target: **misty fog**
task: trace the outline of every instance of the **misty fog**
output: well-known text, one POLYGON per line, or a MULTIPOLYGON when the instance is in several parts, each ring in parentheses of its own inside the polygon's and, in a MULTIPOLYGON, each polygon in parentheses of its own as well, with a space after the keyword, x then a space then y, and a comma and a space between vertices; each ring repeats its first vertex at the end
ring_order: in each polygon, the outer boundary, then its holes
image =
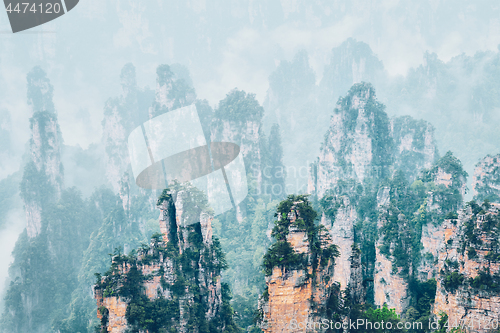
POLYGON ((138 88, 143 99, 138 103, 146 116, 155 99, 158 65, 168 64, 176 79, 181 79, 194 89, 197 100, 206 100, 214 111, 229 92, 236 88, 253 95, 264 109, 262 130, 269 137, 274 122, 280 125, 284 164, 287 169, 287 194, 307 194, 309 166, 316 160, 338 98, 346 95, 352 85, 361 82, 371 82, 389 117, 409 115, 433 124, 440 156, 450 151, 461 160, 469 176, 469 188, 476 162, 488 154, 498 154, 500 149, 500 4, 496 1, 397 1, 242 0, 238 1, 82 0, 74 10, 55 20, 24 32, 12 34, 6 12, 0 13, 0 150, 0 199, 0 296, 4 297, 15 243, 27 223, 19 190, 23 170, 29 159, 30 121, 32 110, 27 99, 27 74, 37 65, 45 72, 53 88, 53 101, 62 137, 61 160, 64 167, 64 188, 77 187, 86 199, 100 186, 112 187, 104 172, 103 119, 109 103, 125 96, 120 77, 125 64, 133 64, 138 88))

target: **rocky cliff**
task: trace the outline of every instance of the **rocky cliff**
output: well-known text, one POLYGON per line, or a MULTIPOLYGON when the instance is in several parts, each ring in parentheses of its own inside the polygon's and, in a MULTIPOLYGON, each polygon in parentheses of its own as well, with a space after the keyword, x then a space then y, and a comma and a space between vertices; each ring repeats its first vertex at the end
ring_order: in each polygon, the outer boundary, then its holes
POLYGON ((373 87, 368 84, 362 83, 353 86, 347 95, 339 100, 331 118, 331 125, 326 134, 319 158, 312 166, 309 184, 309 191, 319 202, 322 209, 321 223, 329 230, 333 243, 339 245, 340 255, 337 261, 334 279, 339 282, 343 289, 351 284, 358 285, 365 280, 366 291, 357 291, 358 297, 368 292, 367 297, 377 304, 387 303, 395 306, 401 302, 396 308, 401 311, 405 308, 407 283, 393 274, 392 260, 379 250, 382 239, 373 234, 373 228, 382 229, 391 200, 397 200, 397 192, 387 184, 387 179, 393 178, 397 169, 406 183, 415 180, 423 169, 432 167, 438 156, 431 125, 423 121, 417 121, 409 117, 403 117, 390 120, 384 110, 384 106, 377 101, 373 87), (352 247, 356 242, 362 250, 363 264, 362 275, 351 274, 352 247), (393 292, 387 286, 396 286, 393 292), (390 293, 396 293, 391 299, 390 293))
MULTIPOLYGON (((253 95, 237 90, 231 91, 219 104, 214 111, 206 101, 195 101, 194 91, 189 85, 189 80, 179 74, 175 66, 162 65, 157 68, 157 81, 154 101, 151 107, 137 110, 137 104, 131 96, 133 92, 140 93, 133 83, 133 70, 122 70, 123 92, 121 97, 109 101, 104 121, 106 142, 108 155, 110 175, 114 175, 114 189, 120 194, 125 212, 131 207, 142 205, 141 211, 147 210, 145 200, 150 201, 153 195, 143 198, 146 194, 136 187, 131 179, 127 180, 126 172, 128 168, 126 145, 122 138, 127 136, 127 124, 135 123, 137 127, 146 119, 139 123, 130 116, 137 111, 149 110, 146 118, 154 117, 195 102, 207 142, 232 142, 238 144, 247 168, 247 175, 251 195, 255 198, 263 194, 280 198, 284 197, 284 171, 282 165, 280 130, 278 126, 273 127, 268 139, 263 133, 262 126, 263 109, 253 95)), ((218 235, 227 253, 231 268, 227 273, 227 281, 231 283, 237 297, 249 297, 254 304, 241 306, 241 317, 245 318, 241 325, 249 326, 252 322, 253 312, 261 288, 254 285, 260 280, 260 269, 252 267, 259 265, 258 260, 240 260, 241 255, 255 256, 255 246, 264 248, 266 240, 265 231, 258 234, 259 240, 249 245, 247 241, 248 228, 254 228, 253 223, 256 199, 245 201, 237 207, 236 214, 232 211, 217 217, 218 235)), ((134 220, 144 229, 150 223, 139 213, 134 220)), ((264 228, 269 224, 267 220, 264 228)))
POLYGON ((393 168, 403 171, 408 179, 413 181, 421 170, 431 168, 439 156, 436 143, 434 137, 434 127, 428 122, 421 120, 416 120, 408 116, 402 116, 391 120, 391 130, 395 146, 394 156, 395 156, 393 168))
POLYGON ((198 102, 197 107, 203 122, 210 124, 207 141, 218 142, 232 142, 238 144, 246 167, 246 181, 248 185, 248 195, 236 208, 216 217, 214 221, 214 233, 220 238, 222 247, 227 256, 229 269, 224 273, 224 280, 231 284, 231 289, 234 295, 234 306, 239 315, 236 319, 239 326, 247 328, 254 325, 253 319, 259 296, 262 292, 265 285, 261 267, 261 259, 269 244, 272 225, 272 216, 279 201, 285 197, 285 183, 286 171, 283 165, 282 130, 278 125, 272 125, 268 136, 262 125, 263 109, 253 95, 239 90, 232 90, 219 103, 212 114, 210 108, 198 102))
MULTIPOLYGON (((439 159, 433 136, 434 129, 428 123, 405 117, 388 120, 382 105, 376 102, 373 90, 368 84, 354 85, 346 97, 339 100, 317 162, 312 165, 309 189, 320 210, 320 223, 330 235, 328 244, 337 244, 340 253, 334 265, 327 274, 351 298, 378 306, 386 305, 407 320, 428 323, 432 316, 448 318, 450 325, 476 324, 472 331, 486 332, 485 325, 497 319, 500 309, 498 305, 498 273, 497 257, 499 209, 498 203, 499 156, 487 156, 478 163, 474 174, 473 185, 476 202, 464 203, 467 175, 458 159, 450 151, 439 159)), ((312 319, 305 315, 314 307, 294 301, 295 295, 303 291, 296 286, 297 270, 283 278, 275 268, 267 279, 269 294, 267 304, 297 304, 304 322, 312 319), (274 285, 280 285, 285 292, 280 292, 274 285)), ((299 243, 287 236, 295 251, 300 252, 299 243)), ((352 316, 344 309, 344 316, 352 316)))
POLYGON ((384 111, 384 106, 376 101, 375 92, 371 85, 363 83, 353 86, 346 97, 340 98, 330 120, 330 127, 326 134, 318 160, 314 165, 308 190, 319 198, 323 197, 328 189, 343 193, 353 190, 354 183, 362 183, 370 179, 387 177, 392 160, 393 139, 391 136, 389 119, 384 111), (350 181, 350 185, 342 185, 350 181))
POLYGON ((402 170, 396 170, 371 191, 362 188, 370 185, 356 185, 353 191, 337 197, 330 191, 316 202, 322 214, 317 227, 325 237, 321 242, 323 247, 334 246, 336 259, 328 266, 322 267, 315 272, 313 259, 318 248, 310 245, 311 230, 296 228, 307 224, 299 222, 304 214, 297 210, 295 198, 291 197, 280 204, 273 234, 276 240, 264 257, 267 289, 261 301, 262 328, 267 332, 284 331, 314 331, 314 327, 297 327, 298 323, 319 323, 325 319, 339 321, 363 319, 380 320, 377 316, 370 317, 373 310, 364 310, 372 304, 385 309, 394 308, 393 319, 419 323, 427 328, 432 319, 437 285, 436 281, 440 275, 438 262, 442 252, 455 229, 457 213, 462 207, 462 190, 466 175, 455 157, 448 153, 427 169, 423 169, 412 183, 402 170), (283 214, 283 209, 291 209, 290 214, 283 214))
MULTIPOLYGON (((127 64, 121 72, 122 96, 107 101, 103 123, 103 147, 75 154, 67 151, 65 162, 70 161, 70 168, 76 164, 79 168, 68 170, 72 178, 89 163, 99 160, 106 164, 108 180, 107 185, 112 185, 113 191, 100 187, 85 199, 76 188, 63 189, 63 172, 60 154, 62 140, 52 99, 53 89, 45 73, 39 68, 33 69, 28 75, 28 104, 32 107, 33 115, 30 121, 32 134, 28 161, 20 186, 20 193, 25 205, 28 223, 25 232, 21 233, 13 252, 14 260, 9 271, 9 286, 6 291, 5 306, 1 320, 0 331, 11 332, 91 332, 96 321, 95 305, 90 288, 94 281, 93 272, 106 272, 108 254, 116 248, 121 248, 127 253, 150 237, 160 226, 152 222, 155 217, 154 206, 156 199, 155 194, 141 192, 127 174, 128 168, 127 131, 149 119, 148 109, 154 99, 154 92, 136 87, 134 66, 127 64)), ((92 166, 84 172, 95 172, 100 169, 92 166)))
POLYGON ((196 99, 196 94, 194 89, 190 84, 189 74, 183 75, 173 69, 179 66, 174 67, 166 65, 159 65, 156 72, 157 76, 155 95, 155 100, 152 106, 149 110, 149 117, 152 118, 169 111, 194 103, 196 99))
POLYGON ((334 304, 336 299, 340 296, 339 286, 332 278, 335 259, 339 254, 336 246, 332 244, 325 230, 314 225, 316 214, 305 196, 289 196, 287 200, 282 201, 278 207, 276 215, 277 219, 273 229, 272 234, 276 241, 265 254, 263 263, 266 275, 266 288, 259 307, 260 314, 259 321, 264 332, 304 332, 306 323, 318 322, 332 314, 336 309, 334 304))
MULTIPOLYGON (((162 65, 158 66, 156 72, 156 91, 151 90, 147 87, 142 89, 137 85, 135 67, 129 63, 122 68, 120 76, 121 92, 120 96, 108 99, 104 108, 102 143, 107 182, 114 192, 120 196, 123 208, 127 215, 132 214, 131 220, 138 222, 142 232, 147 228, 146 224, 149 217, 155 211, 154 202, 156 197, 159 193, 145 191, 137 186, 133 177, 129 159, 128 138, 130 132, 150 119, 162 114, 193 103, 196 96, 193 88, 185 81, 189 79, 189 73, 180 74, 173 71, 176 66, 162 65), (142 210, 142 214, 133 214, 133 210, 142 210)), ((204 104, 200 108, 202 112, 207 108, 204 104)), ((209 124, 205 127, 209 128, 209 124)))
POLYGON ((29 143, 30 147, 30 159, 26 166, 21 184, 21 195, 24 202, 27 222, 27 229, 28 237, 33 238, 40 234, 42 227, 42 211, 48 203, 57 201, 60 196, 63 184, 63 167, 61 162, 60 149, 62 140, 56 114, 52 100, 53 88, 44 71, 36 66, 27 76, 28 86, 28 102, 32 110, 32 116, 30 120, 31 139, 29 143))
MULTIPOLYGON (((290 245, 277 250, 276 245, 271 246, 264 259, 264 265, 279 257, 278 252, 294 264, 267 266, 266 289, 261 305, 263 328, 268 331, 282 329, 293 319, 304 322, 310 322, 320 318, 315 311, 319 307, 310 300, 317 299, 319 303, 333 296, 331 286, 338 288, 336 308, 332 311, 340 320, 370 317, 368 312, 359 311, 369 304, 393 308, 402 320, 413 321, 428 325, 433 316, 444 308, 440 294, 443 259, 460 224, 457 220, 462 209, 467 175, 458 159, 449 152, 439 159, 433 136, 434 130, 428 123, 405 117, 389 120, 382 105, 376 101, 373 87, 364 83, 353 86, 347 96, 339 100, 317 162, 312 165, 309 189, 320 215, 319 224, 329 238, 325 244, 335 245, 339 252, 333 266, 321 271, 322 282, 307 284, 312 274, 299 265, 301 257, 314 255, 308 247, 307 236, 293 229, 273 229, 273 235, 279 234, 277 230, 289 230, 281 239, 281 243, 290 245), (290 253, 289 258, 282 253, 290 253)), ((484 166, 495 161, 491 158, 477 167, 493 171, 494 166, 484 166)), ((486 183, 496 176, 483 174, 480 178, 486 183)), ((286 217, 295 221, 293 212, 286 217)))
POLYGON ((101 321, 101 332, 123 332, 140 329, 146 332, 203 332, 209 330, 230 332, 235 329, 229 304, 228 286, 221 284, 220 272, 225 268, 225 260, 217 240, 212 238, 211 222, 213 217, 207 207, 203 194, 189 185, 177 185, 169 193, 166 189, 159 199, 160 217, 159 221, 162 234, 155 234, 149 246, 145 245, 128 256, 119 253, 114 256, 111 268, 103 277, 98 276, 98 281, 94 289, 98 307, 98 316, 101 321))
POLYGON ((110 184, 116 193, 120 192, 122 182, 127 180, 126 172, 130 173, 130 165, 127 144, 128 136, 132 130, 152 118, 181 107, 193 104, 196 99, 196 93, 186 80, 189 80, 189 74, 182 75, 172 70, 180 66, 159 65, 156 71, 156 87, 154 91, 147 88, 137 87, 135 67, 129 63, 123 67, 120 76, 120 81, 122 89, 120 96, 108 99, 104 109, 104 118, 102 122, 103 132, 102 141, 105 151, 105 157, 106 175, 110 184))
POLYGON ((500 205, 485 203, 481 205, 471 201, 467 206, 453 222, 445 226, 444 248, 440 251, 437 263, 437 269, 439 273, 437 280, 437 289, 434 308, 434 313, 439 316, 447 315, 449 327, 465 327, 468 332, 488 332, 498 325, 497 321, 500 313, 500 269, 498 249, 498 229, 500 225, 499 212, 500 205))
POLYGON ((54 206, 62 197, 64 175, 60 152, 62 143, 61 135, 54 106, 52 101, 53 93, 53 88, 44 71, 38 67, 34 67, 27 75, 28 104, 31 108, 29 154, 19 186, 26 216, 26 228, 19 238, 13 253, 15 260, 9 270, 9 277, 12 282, 7 292, 5 312, 2 318, 3 326, 12 332, 20 332, 25 331, 40 332, 46 328, 46 322, 40 323, 37 313, 49 302, 49 298, 44 294, 44 285, 33 285, 31 281, 45 280, 48 267, 41 264, 46 260, 50 260, 53 256, 53 252, 47 251, 47 240, 45 236, 50 228, 57 228, 58 221, 50 221, 49 217, 56 210, 54 206), (28 253, 35 248, 37 255, 35 259, 20 253, 28 253))
POLYGON ((487 332, 496 328, 500 309, 500 270, 498 248, 500 221, 499 215, 500 207, 496 190, 497 181, 500 174, 497 164, 497 156, 487 156, 477 164, 474 174, 473 185, 476 201, 469 202, 456 218, 443 225, 444 235, 437 260, 437 288, 434 313, 439 316, 446 316, 449 327, 464 327, 469 332, 487 332))

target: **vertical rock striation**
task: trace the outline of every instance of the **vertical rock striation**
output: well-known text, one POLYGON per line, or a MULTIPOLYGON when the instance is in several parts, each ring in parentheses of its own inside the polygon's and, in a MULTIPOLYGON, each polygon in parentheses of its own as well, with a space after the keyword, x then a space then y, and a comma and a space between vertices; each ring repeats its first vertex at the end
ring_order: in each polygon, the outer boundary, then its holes
POLYGON ((385 178, 388 174, 392 159, 393 140, 391 136, 389 119, 384 111, 384 106, 376 101, 375 92, 370 84, 362 83, 353 86, 345 98, 340 98, 331 118, 330 127, 326 134, 318 160, 312 167, 312 176, 309 182, 309 192, 320 198, 324 197, 327 193, 344 195, 357 192, 356 185, 368 182, 372 179, 385 178))
POLYGON ((264 265, 266 276, 266 289, 260 303, 260 325, 264 332, 304 332, 306 323, 318 322, 332 314, 337 309, 331 302, 339 297, 339 286, 331 277, 333 273, 334 262, 338 254, 337 247, 332 244, 325 230, 314 225, 316 214, 305 196, 289 196, 287 200, 281 202, 277 210, 277 218, 272 233, 277 242, 273 244, 264 257, 264 265))

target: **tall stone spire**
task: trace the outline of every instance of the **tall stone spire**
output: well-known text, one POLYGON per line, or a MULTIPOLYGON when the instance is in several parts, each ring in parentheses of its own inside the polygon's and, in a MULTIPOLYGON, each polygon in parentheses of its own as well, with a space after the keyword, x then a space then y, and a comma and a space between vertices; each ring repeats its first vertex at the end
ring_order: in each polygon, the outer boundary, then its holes
POLYGON ((34 67, 27 76, 27 98, 32 110, 32 116, 30 120, 31 137, 30 142, 30 159, 25 168, 21 185, 21 192, 25 207, 27 219, 27 233, 30 238, 37 236, 41 231, 42 209, 51 202, 59 199, 63 185, 63 166, 61 162, 60 149, 62 139, 53 102, 53 87, 43 70, 39 67, 34 67))

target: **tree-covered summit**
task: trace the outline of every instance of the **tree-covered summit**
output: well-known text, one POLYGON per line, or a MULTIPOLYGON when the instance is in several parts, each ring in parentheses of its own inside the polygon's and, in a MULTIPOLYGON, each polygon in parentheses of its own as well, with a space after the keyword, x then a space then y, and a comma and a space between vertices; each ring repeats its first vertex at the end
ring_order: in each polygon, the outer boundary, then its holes
POLYGON ((222 120, 228 120, 242 122, 248 120, 259 120, 263 117, 264 109, 259 104, 255 97, 255 94, 247 93, 241 90, 234 89, 226 95, 224 99, 220 101, 218 106, 215 111, 215 117, 222 120))
POLYGON ((323 225, 318 224, 317 218, 318 214, 311 204, 306 195, 289 195, 286 200, 281 201, 277 208, 275 215, 277 219, 274 224, 271 234, 276 241, 268 250, 264 256, 263 263, 264 271, 266 275, 271 275, 274 267, 278 267, 285 271, 290 270, 306 270, 310 264, 312 268, 313 274, 320 268, 332 263, 339 254, 337 246, 331 243, 330 239, 323 225), (307 238, 309 251, 305 253, 297 253, 290 242, 288 235, 294 232, 305 232, 307 238))

